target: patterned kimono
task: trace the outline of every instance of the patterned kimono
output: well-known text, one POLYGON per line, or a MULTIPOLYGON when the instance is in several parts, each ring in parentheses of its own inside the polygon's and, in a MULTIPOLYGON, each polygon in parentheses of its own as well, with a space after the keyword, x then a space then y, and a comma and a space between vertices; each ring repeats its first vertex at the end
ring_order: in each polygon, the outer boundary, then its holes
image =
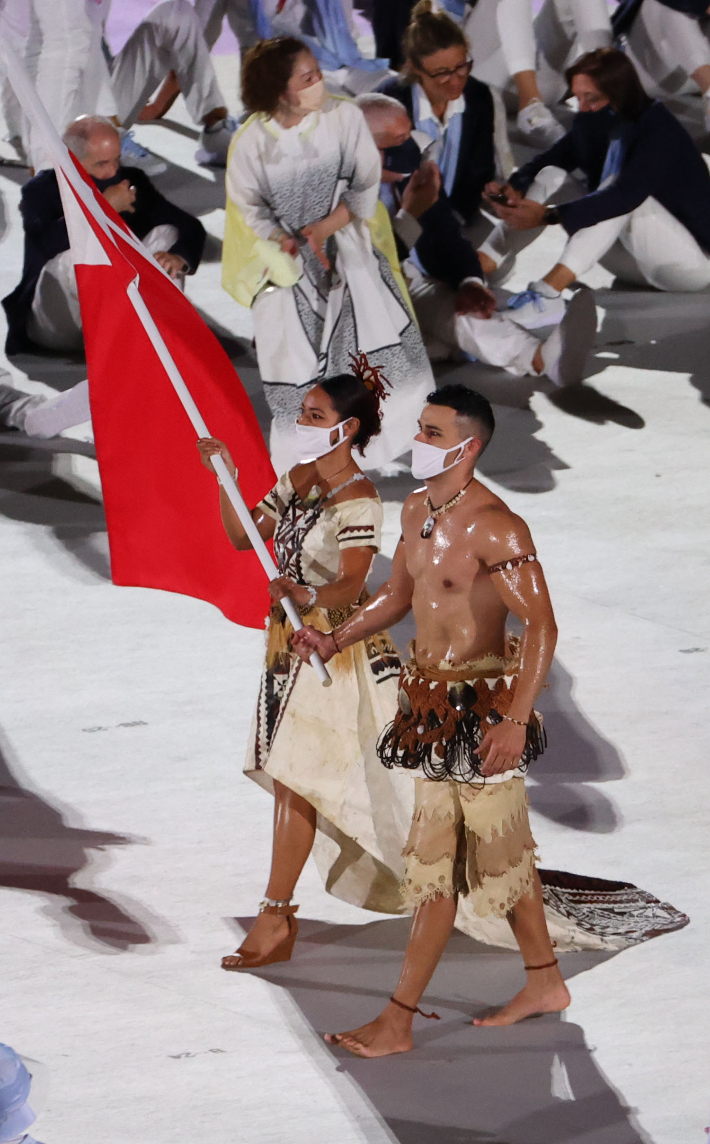
POLYGON ((426 394, 434 386, 431 370, 394 252, 384 240, 383 249, 373 244, 381 174, 381 159, 360 109, 352 101, 329 97, 321 110, 307 115, 298 125, 285 130, 275 119, 255 114, 245 123, 232 144, 226 176, 228 197, 223 283, 238 301, 252 307, 258 364, 272 416, 271 451, 276 471, 284 471, 298 460, 291 443, 304 392, 318 379, 350 371, 350 353, 365 351, 373 365, 381 366, 393 389, 383 407, 383 431, 365 450, 364 466, 368 468, 383 466, 409 448, 426 394), (328 240, 325 248, 331 269, 324 268, 300 233, 303 227, 329 215, 342 201, 355 218, 328 240), (297 258, 284 255, 271 237, 278 228, 300 240, 297 258))

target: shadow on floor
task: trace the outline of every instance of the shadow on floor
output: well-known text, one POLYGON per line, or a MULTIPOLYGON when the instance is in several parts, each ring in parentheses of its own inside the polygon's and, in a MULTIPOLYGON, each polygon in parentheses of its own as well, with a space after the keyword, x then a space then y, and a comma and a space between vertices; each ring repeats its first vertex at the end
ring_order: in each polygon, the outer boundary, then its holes
POLYGON ((131 903, 119 904, 114 898, 74 885, 74 879, 95 862, 89 851, 130 844, 134 840, 122 835, 74 827, 67 821, 65 813, 37 793, 25 787, 17 776, 19 768, 14 761, 11 769, 9 748, 0 739, 0 887, 42 894, 49 901, 48 911, 67 939, 84 947, 95 949, 97 943, 106 949, 120 951, 152 942, 154 938, 146 924, 136 916, 138 909, 131 903))
MULTIPOLYGON (((74 557, 84 569, 104 580, 110 579, 110 565, 105 518, 102 504, 56 475, 52 470, 54 454, 81 451, 67 446, 67 440, 39 442, 37 447, 16 443, 0 444, 0 518, 45 526, 63 549, 74 557)), ((37 533, 37 544, 47 543, 45 534, 37 533)))
MULTIPOLYGON (((647 1139, 635 1124, 632 1113, 598 1068, 580 1026, 550 1015, 506 1029, 475 1029, 471 1019, 510 998, 523 984, 524 975, 519 955, 487 947, 454 932, 426 995, 424 1009, 438 1012, 442 1020, 429 1022, 415 1017, 415 1051, 370 1062, 358 1059, 341 1049, 331 1050, 340 1070, 355 1082, 385 1121, 398 1144, 563 1144, 578 1139, 586 1144, 640 1144, 647 1139)), ((257 973, 285 990, 317 1035, 356 1027, 374 1017, 384 1005, 396 982, 409 928, 409 919, 383 920, 361 925, 331 925, 306 919, 302 922, 293 960, 257 973)), ((567 980, 607 960, 611 954, 561 954, 560 964, 567 980)), ((244 930, 252 919, 238 919, 244 930)))

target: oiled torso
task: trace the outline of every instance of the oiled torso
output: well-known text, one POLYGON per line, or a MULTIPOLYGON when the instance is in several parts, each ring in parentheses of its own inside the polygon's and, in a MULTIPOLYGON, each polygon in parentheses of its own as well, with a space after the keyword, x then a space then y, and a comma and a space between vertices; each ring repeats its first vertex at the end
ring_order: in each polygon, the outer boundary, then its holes
POLYGON ((513 533, 517 519, 503 502, 476 481, 460 503, 438 517, 431 536, 425 540, 420 534, 428 513, 424 493, 415 493, 409 498, 403 514, 403 531, 408 571, 414 582, 412 605, 417 630, 416 659, 419 664, 432 666, 444 661, 457 664, 476 659, 487 653, 504 655, 506 650, 505 632, 508 609, 501 599, 488 572, 486 556, 494 543, 498 544, 507 519, 513 533))

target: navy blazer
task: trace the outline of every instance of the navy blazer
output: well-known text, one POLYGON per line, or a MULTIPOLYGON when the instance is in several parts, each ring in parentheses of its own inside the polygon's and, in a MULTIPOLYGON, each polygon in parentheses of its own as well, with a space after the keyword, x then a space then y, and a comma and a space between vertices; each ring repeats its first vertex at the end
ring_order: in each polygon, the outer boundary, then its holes
MULTIPOLYGON (((466 237, 446 195, 442 194, 434 205, 422 214, 417 221, 423 230, 414 247, 419 260, 427 275, 447 283, 453 290, 457 290, 464 279, 469 277, 484 278, 476 250, 466 237)), ((401 145, 385 151, 384 169, 411 173, 418 168, 421 162, 421 152, 415 140, 411 138, 401 145)), ((411 253, 398 234, 394 233, 400 259, 404 260, 411 253)), ((407 180, 395 185, 395 196, 399 202, 407 180)))
MULTIPOLYGON (((466 224, 473 222, 478 212, 483 188, 495 177, 494 132, 494 111, 492 97, 488 86, 469 76, 464 89, 465 109, 463 116, 459 156, 454 182, 449 199, 451 205, 461 216, 466 224)), ((396 78, 384 80, 377 90, 396 99, 403 104, 413 123, 413 99, 411 86, 396 78)))
POLYGON ((554 166, 569 172, 581 170, 584 175, 588 190, 595 191, 599 184, 612 131, 619 118, 609 106, 599 111, 579 113, 574 116, 570 131, 546 151, 539 154, 512 174, 508 180, 510 185, 524 195, 539 172, 547 166, 554 166))
MULTIPOLYGON (((653 101, 633 122, 615 116, 608 138, 622 136, 625 148, 621 169, 613 183, 559 207, 560 221, 570 235, 607 219, 630 213, 651 196, 663 206, 691 233, 703 250, 710 253, 710 171, 688 132, 661 102, 653 101)), ((561 149, 572 153, 572 143, 580 149, 582 137, 586 141, 591 188, 598 186, 606 152, 600 148, 592 162, 593 141, 587 134, 587 128, 596 130, 598 113, 580 113, 575 118, 572 129, 560 142, 518 172, 511 181, 535 167, 540 168, 556 161, 561 149)), ((602 146, 603 132, 593 137, 602 146)))
MULTIPOLYGON (((42 171, 26 183, 22 191, 20 206, 25 234, 23 274, 20 283, 12 293, 2 300, 8 318, 7 355, 34 349, 26 330, 38 281, 44 265, 59 253, 68 250, 70 246, 57 179, 53 169, 42 171)), ((140 169, 122 166, 111 184, 127 179, 136 189, 135 210, 120 215, 133 232, 142 239, 155 227, 162 224, 172 224, 178 231, 178 239, 170 250, 187 261, 189 273, 194 273, 202 257, 206 233, 200 221, 169 201, 155 188, 146 174, 140 169)), ((109 186, 109 181, 102 181, 101 187, 109 186)))

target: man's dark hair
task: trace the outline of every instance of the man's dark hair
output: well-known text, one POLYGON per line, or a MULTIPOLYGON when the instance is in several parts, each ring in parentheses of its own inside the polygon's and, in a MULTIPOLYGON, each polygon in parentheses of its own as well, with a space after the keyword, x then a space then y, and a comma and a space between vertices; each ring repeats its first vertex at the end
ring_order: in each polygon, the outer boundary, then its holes
POLYGON ((276 111, 279 101, 285 92, 292 74, 296 58, 299 54, 310 50, 304 43, 293 37, 281 37, 268 40, 260 40, 246 53, 242 65, 241 93, 243 102, 249 113, 260 112, 272 115, 276 111))
POLYGON ((428 404, 452 408, 459 417, 476 423, 477 435, 481 438, 482 445, 479 456, 484 452, 495 430, 495 420, 492 408, 489 402, 484 396, 462 384, 457 383, 443 386, 429 394, 426 399, 428 404))
POLYGON ((572 80, 575 76, 580 74, 588 76, 600 91, 610 102, 613 108, 624 118, 634 120, 653 102, 644 90, 634 65, 625 53, 614 48, 604 47, 585 53, 571 66, 566 70, 565 75, 570 95, 572 80))

